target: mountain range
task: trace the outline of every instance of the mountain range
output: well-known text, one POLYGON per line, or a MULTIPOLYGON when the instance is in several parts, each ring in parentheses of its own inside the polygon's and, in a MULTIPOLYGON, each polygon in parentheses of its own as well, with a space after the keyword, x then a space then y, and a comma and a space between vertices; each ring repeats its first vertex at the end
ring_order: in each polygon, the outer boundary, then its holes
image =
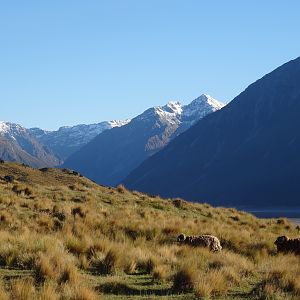
POLYGON ((19 125, 7 122, 0 122, 0 158, 6 160, 19 161, 35 167, 56 166, 71 168, 101 184, 114 186, 122 182, 127 188, 166 197, 181 197, 191 201, 208 202, 215 205, 242 207, 297 207, 300 196, 299 182, 300 178, 300 96, 300 57, 281 66, 252 84, 226 106, 207 95, 202 95, 187 105, 183 105, 178 102, 170 102, 163 106, 153 107, 130 120, 103 122, 97 124, 62 127, 56 131, 47 131, 37 128, 27 129, 19 125))
POLYGON ((145 160, 155 153, 162 149, 173 139, 189 128, 206 115, 221 109, 224 105, 211 97, 207 95, 202 95, 187 105, 183 105, 178 102, 170 102, 164 106, 153 107, 147 110, 140 115, 134 118, 127 124, 123 126, 104 131, 83 147, 68 158, 62 166, 73 169, 101 184, 114 186, 121 182, 129 173, 137 167, 145 160))
POLYGON ((51 150, 41 143, 33 136, 29 130, 17 124, 6 122, 0 122, 0 158, 4 160, 21 162, 30 165, 34 167, 41 167, 59 165, 61 161, 51 150))
POLYGON ((300 57, 283 65, 252 84, 225 107, 218 111, 205 117, 188 130, 180 135, 159 152, 150 157, 134 170, 123 182, 128 188, 169 197, 181 197, 194 201, 208 202, 216 205, 237 206, 256 206, 283 207, 299 205, 300 193, 300 96, 300 57))
POLYGON ((67 126, 61 127, 55 131, 49 131, 38 128, 34 128, 28 129, 31 133, 38 141, 46 146, 50 149, 63 161, 68 157, 90 141, 105 130, 110 129, 116 127, 120 127, 131 121, 128 119, 123 121, 117 120, 109 121, 105 121, 100 123, 94 124, 83 124, 72 126, 67 126))
MULTIPOLYGON (((81 155, 81 149, 99 135, 114 128, 119 128, 124 126, 132 121, 128 119, 126 120, 120 120, 106 121, 95 124, 81 124, 73 126, 64 126, 54 131, 44 130, 40 128, 25 128, 21 125, 9 122, 0 122, 0 158, 9 161, 16 161, 27 164, 34 167, 48 167, 59 166, 66 160, 67 165, 75 169, 82 169, 82 166, 73 165, 69 165, 69 161, 73 162, 73 156, 81 155), (79 150, 79 154, 75 153, 79 150), (71 156, 70 160, 67 159, 71 156)), ((145 113, 136 117, 133 124, 150 124, 153 122, 152 126, 141 128, 140 132, 149 137, 143 146, 147 154, 138 161, 142 162, 145 157, 154 153, 166 145, 170 139, 174 137, 188 128, 195 122, 207 114, 222 107, 223 105, 209 96, 203 95, 191 103, 190 105, 184 106, 177 102, 171 102, 162 107, 149 108, 145 113), (159 135, 160 129, 154 129, 160 126, 164 128, 162 136, 159 135), (159 134, 153 134, 155 132, 159 134)), ((117 180, 123 180, 128 173, 124 173, 124 177, 120 176, 117 180)), ((97 153, 94 153, 93 159, 98 160, 97 153)), ((104 183, 111 184, 113 183, 104 180, 104 183)), ((134 146, 131 153, 134 157, 134 146)))

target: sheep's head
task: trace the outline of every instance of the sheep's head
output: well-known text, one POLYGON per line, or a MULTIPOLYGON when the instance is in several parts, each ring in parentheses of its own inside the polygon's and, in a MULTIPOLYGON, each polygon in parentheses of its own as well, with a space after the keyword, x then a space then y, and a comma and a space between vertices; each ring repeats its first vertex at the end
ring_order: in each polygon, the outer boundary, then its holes
POLYGON ((290 239, 286 236, 281 236, 279 237, 278 237, 274 243, 276 246, 279 246, 283 244, 290 239))
POLYGON ((179 236, 178 234, 177 241, 177 242, 181 243, 185 241, 186 237, 184 234, 180 234, 179 236))

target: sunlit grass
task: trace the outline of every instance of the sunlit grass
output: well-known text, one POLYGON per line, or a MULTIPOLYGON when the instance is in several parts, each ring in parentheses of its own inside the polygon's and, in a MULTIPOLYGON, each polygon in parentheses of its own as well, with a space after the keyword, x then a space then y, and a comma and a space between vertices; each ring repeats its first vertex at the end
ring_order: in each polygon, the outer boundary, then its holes
POLYGON ((288 220, 260 220, 249 214, 232 209, 214 208, 207 204, 193 204, 180 199, 162 199, 137 192, 130 192, 123 185, 115 189, 98 186, 84 178, 66 171, 52 169, 43 172, 19 165, 6 163, 0 165, 0 176, 13 174, 16 178, 14 182, 8 183, 0 179, 0 264, 3 270, 14 274, 15 270, 29 270, 26 276, 0 278, 0 299, 95 299, 122 295, 122 297, 176 297, 181 298, 183 294, 189 297, 229 299, 238 292, 246 297, 268 300, 267 295, 274 295, 273 299, 286 299, 300 296, 300 275, 299 258, 293 255, 277 255, 273 243, 278 235, 296 236, 298 232, 288 220), (176 238, 179 233, 184 233, 189 235, 212 234, 220 238, 224 250, 220 253, 212 253, 205 249, 177 245, 176 238))

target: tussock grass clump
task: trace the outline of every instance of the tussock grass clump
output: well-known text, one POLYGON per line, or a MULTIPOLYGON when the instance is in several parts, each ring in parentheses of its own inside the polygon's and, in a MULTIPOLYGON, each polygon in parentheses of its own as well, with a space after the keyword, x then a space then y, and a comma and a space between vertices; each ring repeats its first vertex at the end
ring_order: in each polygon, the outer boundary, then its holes
POLYGON ((47 280, 51 280, 59 282, 76 281, 79 276, 75 266, 74 265, 74 258, 65 252, 63 248, 57 249, 53 248, 48 250, 43 253, 39 253, 36 259, 33 267, 35 279, 37 283, 43 283, 47 280))
POLYGON ((93 290, 90 288, 86 286, 78 286, 76 287, 75 287, 72 293, 73 293, 72 298, 70 299, 83 300, 94 300, 99 299, 99 295, 93 290))
POLYGON ((147 274, 151 274, 157 266, 158 262, 157 258, 153 257, 154 256, 150 257, 146 256, 139 260, 138 264, 138 268, 140 272, 147 274))
POLYGON ((104 259, 96 264, 97 270, 100 274, 115 274, 117 271, 118 267, 120 267, 120 263, 121 253, 115 250, 111 250, 113 249, 109 250, 104 259))
POLYGON ((58 288, 56 284, 50 281, 46 282, 45 283, 40 289, 39 296, 39 300, 59 300, 60 298, 59 294, 57 290, 58 290, 58 288))
POLYGON ((184 199, 176 198, 178 199, 173 199, 172 202, 173 205, 179 209, 183 209, 185 207, 186 201, 182 200, 184 199))
POLYGON ((169 280, 170 278, 170 272, 171 272, 169 267, 165 265, 161 264, 160 264, 156 266, 155 266, 152 271, 153 280, 157 282, 164 282, 169 280))
POLYGON ((76 218, 76 216, 81 217, 79 218, 83 218, 87 215, 86 214, 83 210, 82 207, 74 207, 71 212, 74 218, 76 218))
POLYGON ((78 256, 83 254, 87 252, 88 251, 89 243, 85 238, 79 238, 77 237, 72 234, 67 237, 66 238, 66 248, 73 254, 78 256))
POLYGON ((80 282, 81 276, 77 269, 74 265, 67 265, 64 269, 60 276, 59 281, 61 283, 66 283, 77 284, 80 282))
POLYGON ((3 282, 0 282, 0 300, 9 300, 9 296, 8 293, 5 288, 3 282))
POLYGON ((186 266, 184 266, 175 273, 173 280, 173 287, 174 291, 179 292, 188 292, 192 291, 195 287, 197 279, 198 273, 195 269, 196 268, 190 268, 186 266))
POLYGON ((299 258, 293 255, 289 254, 290 255, 280 255, 274 256, 261 264, 260 266, 264 274, 261 280, 252 291, 253 295, 254 295, 262 299, 267 297, 279 295, 286 295, 287 298, 289 294, 296 297, 300 297, 300 275, 299 258))
POLYGON ((178 270, 174 276, 173 281, 173 287, 174 291, 182 293, 194 291, 197 296, 201 298, 209 297, 213 295, 218 296, 226 296, 232 284, 231 278, 228 275, 225 269, 202 271, 192 266, 184 266, 178 270))
POLYGON ((95 263, 96 268, 98 273, 103 274, 107 274, 114 275, 123 272, 127 274, 134 274, 138 266, 138 264, 131 251, 126 249, 123 250, 120 246, 121 245, 117 245, 110 249, 107 253, 103 259, 95 263))
POLYGON ((12 293, 12 298, 16 300, 29 300, 36 299, 37 296, 35 287, 32 280, 30 279, 18 279, 20 280, 15 280, 12 284, 12 288, 11 295, 12 293))
POLYGON ((230 281, 227 279, 223 271, 219 270, 212 270, 205 274, 202 274, 198 276, 194 289, 195 289, 195 293, 198 297, 205 298, 213 296, 226 296, 231 285, 230 281))

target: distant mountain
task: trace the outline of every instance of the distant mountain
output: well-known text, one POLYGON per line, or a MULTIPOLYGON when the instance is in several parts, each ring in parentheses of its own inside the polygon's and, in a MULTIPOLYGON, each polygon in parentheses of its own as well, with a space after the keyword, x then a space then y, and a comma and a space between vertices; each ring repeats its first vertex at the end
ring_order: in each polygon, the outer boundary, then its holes
POLYGON ((20 162, 36 167, 55 166, 60 164, 61 162, 49 149, 36 140, 34 136, 30 132, 30 131, 21 126, 17 124, 6 122, 0 122, 0 158, 9 161, 15 161, 20 162))
POLYGON ((194 124, 200 119, 206 115, 222 108, 223 104, 219 102, 207 95, 203 95, 198 98, 188 105, 182 105, 178 102, 170 102, 164 106, 150 108, 140 115, 134 118, 131 122, 124 126, 105 131, 100 134, 88 144, 69 157, 64 164, 65 167, 71 168, 79 171, 86 176, 102 184, 114 186, 124 179, 129 173, 147 158, 163 148, 175 137, 194 124))
POLYGON ((32 135, 38 140, 45 145, 50 149, 58 156, 63 160, 78 150, 84 145, 86 144, 99 134, 105 130, 113 128, 122 126, 128 123, 131 120, 127 120, 121 121, 116 120, 112 121, 107 121, 96 124, 90 124, 88 125, 82 124, 74 126, 67 126, 61 127, 56 131, 49 131, 43 130, 39 128, 33 128, 29 129, 32 135))
POLYGON ((180 197, 195 201, 203 201, 218 205, 235 206, 254 206, 275 207, 299 206, 300 190, 300 57, 285 64, 251 85, 223 109, 202 119, 197 124, 175 139, 164 149, 144 162, 123 181, 128 188, 165 196, 180 197))

